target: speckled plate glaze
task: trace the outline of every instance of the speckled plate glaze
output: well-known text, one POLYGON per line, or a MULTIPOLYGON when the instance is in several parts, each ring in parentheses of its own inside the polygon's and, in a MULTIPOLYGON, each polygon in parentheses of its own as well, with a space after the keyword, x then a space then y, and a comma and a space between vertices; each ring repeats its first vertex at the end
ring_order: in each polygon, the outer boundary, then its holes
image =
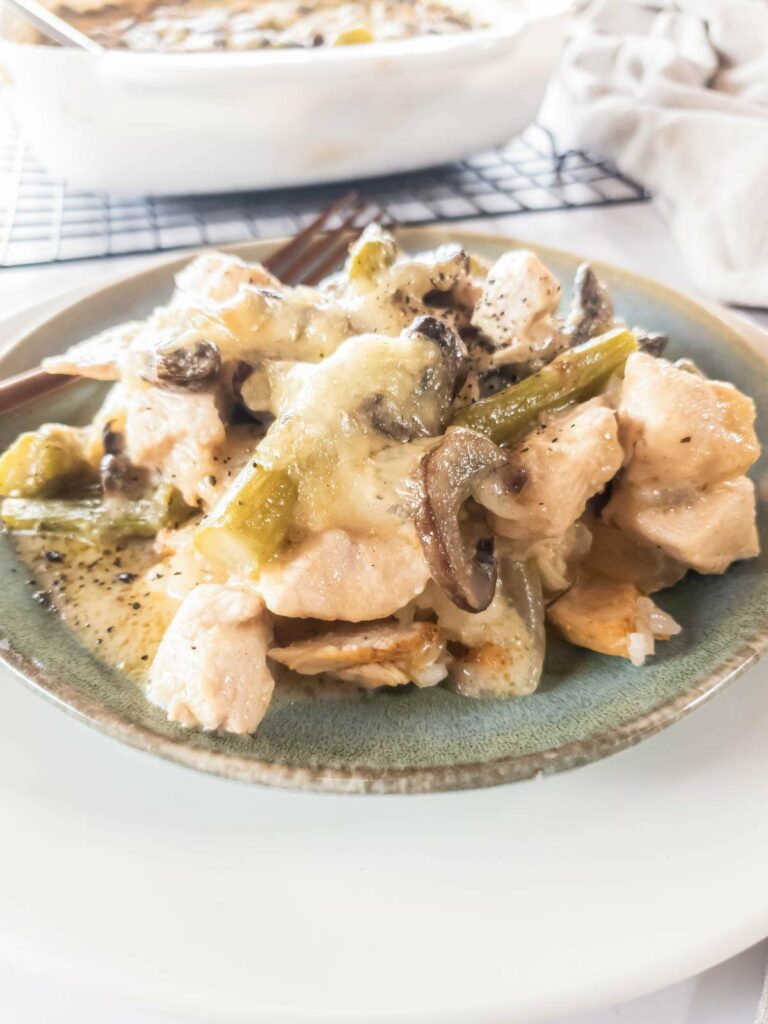
MULTIPOLYGON (((659 646, 660 654, 642 669, 549 639, 545 671, 539 691, 523 699, 472 701, 440 689, 377 693, 364 700, 303 702, 270 711, 255 736, 241 737, 185 731, 167 722, 132 681, 97 660, 58 619, 35 603, 8 538, 0 537, 0 657, 33 688, 96 728, 139 749, 218 775, 289 788, 352 793, 421 792, 486 786, 579 766, 634 744, 678 720, 740 675, 768 647, 768 515, 762 502, 758 520, 764 553, 758 559, 735 566, 723 577, 690 576, 658 600, 683 625, 681 636, 659 646)), ((629 321, 671 336, 670 355, 693 357, 709 375, 730 380, 756 400, 760 438, 768 442, 768 362, 730 327, 690 300, 653 281, 604 264, 596 264, 611 289, 618 311, 629 321)), ((2 376, 16 372, 111 324, 144 315, 167 298, 184 257, 113 284, 72 305, 23 338, 0 362, 2 376)), ((102 394, 102 386, 88 383, 26 407, 0 422, 0 446, 44 421, 86 422, 102 394)), ((403 247, 414 252, 453 238, 490 259, 517 243, 513 239, 431 229, 403 231, 400 236, 403 247)), ((568 289, 580 257, 539 246, 541 256, 568 289)), ((261 259, 271 247, 263 242, 232 247, 246 258, 261 259)), ((756 479, 766 472, 767 457, 755 467, 756 479)))

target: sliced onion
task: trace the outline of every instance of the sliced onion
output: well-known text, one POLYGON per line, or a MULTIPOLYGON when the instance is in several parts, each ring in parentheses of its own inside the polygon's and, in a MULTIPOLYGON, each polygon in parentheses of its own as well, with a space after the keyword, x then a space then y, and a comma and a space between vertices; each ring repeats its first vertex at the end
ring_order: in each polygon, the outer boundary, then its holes
POLYGON ((506 464, 508 456, 488 439, 466 428, 458 428, 447 433, 441 444, 422 459, 418 471, 420 499, 415 512, 415 522, 432 577, 456 606, 468 612, 479 612, 488 607, 494 597, 497 574, 492 538, 480 542, 474 552, 469 552, 460 527, 459 517, 462 507, 469 497, 473 486, 480 478, 506 464))

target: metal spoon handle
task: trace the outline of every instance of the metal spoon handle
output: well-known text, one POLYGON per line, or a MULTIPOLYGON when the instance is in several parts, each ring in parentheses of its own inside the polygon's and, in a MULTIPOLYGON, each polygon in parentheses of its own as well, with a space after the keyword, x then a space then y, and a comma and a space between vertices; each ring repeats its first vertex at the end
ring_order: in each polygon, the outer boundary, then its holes
POLYGON ((19 16, 34 26, 46 37, 59 44, 97 53, 103 52, 103 47, 50 11, 36 0, 3 0, 6 6, 19 16))

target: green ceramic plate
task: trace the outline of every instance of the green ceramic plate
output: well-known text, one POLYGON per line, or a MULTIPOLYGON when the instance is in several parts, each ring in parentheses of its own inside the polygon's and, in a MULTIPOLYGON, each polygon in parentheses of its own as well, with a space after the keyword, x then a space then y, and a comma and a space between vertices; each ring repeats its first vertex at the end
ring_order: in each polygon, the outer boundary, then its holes
MULTIPOLYGON (((62 623, 35 603, 7 537, 0 537, 0 656, 32 687, 95 727, 136 747, 198 769, 238 779, 287 787, 342 792, 414 792, 484 786, 578 766, 631 745, 679 719, 743 672, 768 646, 766 611, 768 604, 768 518, 763 504, 759 515, 764 554, 758 559, 734 566, 724 577, 689 577, 658 600, 683 625, 682 635, 660 646, 660 654, 642 669, 550 639, 543 682, 536 694, 522 699, 473 701, 440 689, 375 694, 367 700, 301 703, 277 708, 268 714, 255 736, 239 737, 186 731, 168 723, 129 679, 95 659, 62 623)), ((654 282, 605 265, 599 265, 620 313, 629 321, 670 335, 672 356, 691 356, 712 376, 731 380, 757 401, 759 435, 768 442, 768 364, 742 337, 698 305, 654 282)), ((33 366, 43 357, 116 322, 144 315, 168 297, 181 259, 114 284, 77 303, 32 332, 1 361, 2 376, 33 366)), ((0 424, 0 445, 4 447, 20 432, 47 420, 86 422, 101 394, 101 386, 85 384, 4 418, 0 424)), ((442 231, 412 230, 401 233, 402 245, 414 251, 453 238, 489 258, 516 244, 514 240, 442 231)), ((542 247, 539 254, 565 284, 572 280, 579 257, 542 247)), ((235 247, 246 258, 263 258, 270 246, 258 243, 235 247)), ((765 474, 765 456, 754 472, 765 474)))

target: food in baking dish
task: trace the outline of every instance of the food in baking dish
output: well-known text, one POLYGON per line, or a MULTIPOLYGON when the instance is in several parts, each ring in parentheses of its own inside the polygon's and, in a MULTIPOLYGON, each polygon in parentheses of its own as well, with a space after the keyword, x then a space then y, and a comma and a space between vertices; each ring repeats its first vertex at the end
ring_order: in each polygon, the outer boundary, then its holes
POLYGON ((100 0, 72 0, 69 4, 57 6, 57 11, 76 27, 107 48, 149 52, 201 52, 205 51, 304 48, 349 45, 467 31, 485 25, 482 17, 472 14, 472 4, 462 6, 442 0, 271 0, 183 0, 179 2, 158 2, 154 0, 126 0, 108 4, 100 0))

